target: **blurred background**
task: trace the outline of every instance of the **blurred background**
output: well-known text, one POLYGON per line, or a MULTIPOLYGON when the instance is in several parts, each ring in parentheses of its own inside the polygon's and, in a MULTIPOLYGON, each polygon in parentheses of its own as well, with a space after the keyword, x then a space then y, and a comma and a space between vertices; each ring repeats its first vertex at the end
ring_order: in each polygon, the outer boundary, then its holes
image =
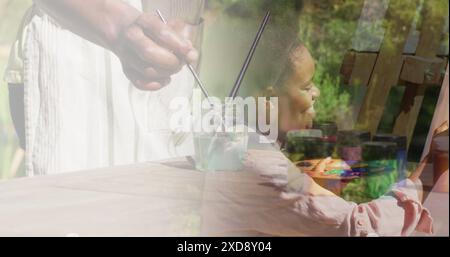
POLYGON ((0 179, 6 179, 11 177, 14 173, 18 176, 23 175, 23 167, 20 163, 16 169, 11 165, 16 154, 21 155, 18 152, 18 140, 12 123, 9 109, 8 92, 7 86, 3 78, 4 71, 8 60, 10 48, 16 37, 18 28, 26 9, 30 7, 32 2, 31 0, 0 0, 0 179))
MULTIPOLYGON (((367 87, 359 85, 345 85, 342 80, 341 68, 345 55, 350 49, 361 48, 369 48, 379 40, 376 23, 369 23, 365 29, 361 30, 360 19, 365 0, 282 0, 273 1, 259 0, 208 0, 205 14, 204 35, 202 54, 201 76, 213 95, 223 96, 227 94, 233 83, 261 19, 268 8, 273 12, 273 27, 269 27, 256 54, 243 87, 242 96, 258 94, 257 92, 274 83, 283 67, 283 56, 273 56, 275 52, 293 40, 300 40, 308 47, 316 61, 316 73, 313 81, 321 91, 320 100, 316 103, 317 119, 322 121, 331 120, 354 119, 355 106, 360 106, 367 87), (233 37, 223 36, 233 32, 233 37), (279 66, 278 70, 269 67, 279 66), (357 41, 354 38, 367 39, 357 41)), ((10 117, 7 87, 2 79, 0 82, 0 180, 23 175, 23 167, 14 160, 18 153, 18 140, 10 117)), ((27 8, 32 5, 32 0, 0 0, 0 77, 2 78, 7 61, 11 45, 14 41, 22 17, 27 8)), ((440 87, 429 87, 426 91, 419 117, 414 133, 409 152, 409 161, 416 161, 420 158, 439 93, 440 87)), ((405 87, 398 86, 391 89, 378 132, 391 132, 397 115, 405 87)), ((446 27, 442 42, 443 51, 448 57, 448 1, 441 1, 442 6, 435 6, 446 10, 446 27)), ((417 18, 414 23, 411 38, 414 39, 414 31, 420 30, 421 19, 417 18)), ((386 28, 390 24, 377 24, 386 28)), ((390 1, 380 0, 382 4, 390 1)))

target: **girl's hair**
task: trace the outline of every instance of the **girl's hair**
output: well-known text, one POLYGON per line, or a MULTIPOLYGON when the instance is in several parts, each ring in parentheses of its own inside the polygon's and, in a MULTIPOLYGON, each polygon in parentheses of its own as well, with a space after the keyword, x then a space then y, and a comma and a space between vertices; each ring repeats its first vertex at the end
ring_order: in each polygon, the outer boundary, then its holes
POLYGON ((291 54, 295 51, 299 49, 303 49, 300 51, 307 51, 307 50, 303 43, 299 40, 293 42, 291 46, 289 47, 288 56, 280 74, 280 75, 276 81, 275 86, 276 90, 280 90, 283 88, 283 84, 294 71, 293 63, 291 54))

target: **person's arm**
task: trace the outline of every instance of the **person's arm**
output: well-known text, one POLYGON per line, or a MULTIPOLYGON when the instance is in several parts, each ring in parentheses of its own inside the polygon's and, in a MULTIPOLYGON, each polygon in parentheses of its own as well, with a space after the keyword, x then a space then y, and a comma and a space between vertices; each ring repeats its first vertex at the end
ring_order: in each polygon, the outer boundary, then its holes
POLYGON ((119 0, 40 0, 34 2, 48 14, 58 21, 61 25, 86 39, 109 49, 115 48, 114 44, 118 41, 120 32, 132 24, 140 15, 141 13, 131 6, 119 0))
POLYGON ((197 53, 190 42, 179 36, 170 26, 166 25, 155 15, 145 14, 120 0, 35 0, 35 3, 64 27, 88 40, 108 49, 115 53, 121 60, 124 72, 127 76, 138 88, 146 90, 156 90, 169 83, 171 75, 177 72, 181 69, 183 59, 193 63, 197 58, 197 53))

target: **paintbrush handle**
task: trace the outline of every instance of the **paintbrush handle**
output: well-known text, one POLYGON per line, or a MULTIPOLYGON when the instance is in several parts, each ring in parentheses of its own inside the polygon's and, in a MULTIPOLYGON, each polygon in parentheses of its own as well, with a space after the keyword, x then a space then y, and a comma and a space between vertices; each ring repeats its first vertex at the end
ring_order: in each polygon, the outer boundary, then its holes
POLYGON ((187 66, 188 68, 191 72, 204 95, 208 100, 209 102, 209 93, 208 93, 200 79, 195 70, 191 64, 187 63, 187 66))
POLYGON ((265 16, 256 35, 249 52, 242 67, 234 85, 229 95, 229 97, 233 99, 236 97, 241 85, 244 78, 247 70, 252 59, 255 51, 262 35, 269 19, 270 17, 270 11, 268 11, 265 16))

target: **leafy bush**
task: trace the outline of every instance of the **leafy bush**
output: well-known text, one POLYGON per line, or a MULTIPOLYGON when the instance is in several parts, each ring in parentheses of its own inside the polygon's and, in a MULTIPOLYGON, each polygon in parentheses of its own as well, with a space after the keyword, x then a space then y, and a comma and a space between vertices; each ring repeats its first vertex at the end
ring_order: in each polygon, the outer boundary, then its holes
POLYGON ((334 121, 342 119, 340 118, 350 114, 350 94, 344 90, 340 89, 340 78, 336 77, 324 72, 322 67, 318 66, 314 80, 316 85, 321 91, 321 95, 319 100, 315 103, 315 107, 317 114, 316 121, 320 122, 325 121, 334 121))

